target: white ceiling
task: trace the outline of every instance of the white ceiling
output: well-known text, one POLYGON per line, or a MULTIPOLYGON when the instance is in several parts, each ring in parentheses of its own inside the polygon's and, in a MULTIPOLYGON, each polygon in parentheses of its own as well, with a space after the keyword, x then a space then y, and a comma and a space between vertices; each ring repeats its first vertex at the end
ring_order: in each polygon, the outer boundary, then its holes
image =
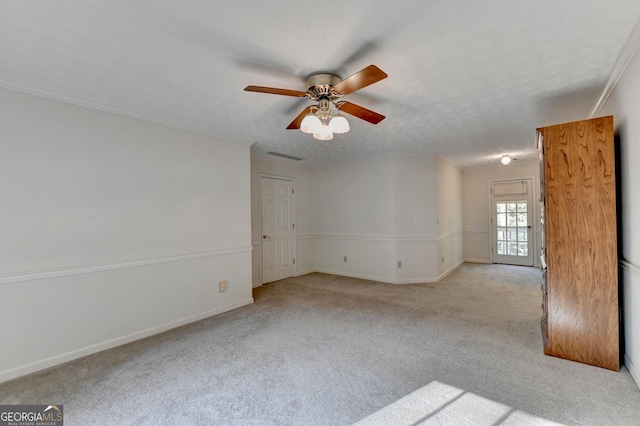
POLYGON ((11 88, 175 126, 253 146, 256 152, 275 151, 304 158, 303 164, 316 167, 391 153, 441 154, 463 168, 495 164, 504 152, 523 160, 535 158, 534 143, 535 127, 587 118, 606 85, 617 59, 640 16, 639 0, 433 0, 429 1, 331 0, 316 1, 280 0, 195 1, 155 0, 16 1, 0 0, 0 86, 11 88), (352 131, 329 142, 320 142, 298 131, 284 129, 310 101, 290 97, 244 92, 247 84, 305 91, 304 79, 316 71, 332 71, 344 78, 373 63, 386 72, 390 77, 344 98, 388 117, 376 126, 347 115, 352 131))

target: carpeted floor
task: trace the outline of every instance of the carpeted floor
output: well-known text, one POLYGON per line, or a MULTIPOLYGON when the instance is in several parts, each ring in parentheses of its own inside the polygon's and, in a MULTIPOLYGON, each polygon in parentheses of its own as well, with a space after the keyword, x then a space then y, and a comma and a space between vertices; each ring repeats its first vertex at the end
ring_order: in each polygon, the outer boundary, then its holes
POLYGON ((465 264, 438 284, 393 285, 316 273, 269 284, 254 291, 254 304, 162 334, 0 385, 0 404, 64 404, 65 425, 179 425, 348 425, 359 421, 363 424, 544 424, 543 419, 566 424, 595 425, 640 425, 640 390, 625 369, 617 373, 543 355, 540 331, 540 270, 523 267, 465 264))

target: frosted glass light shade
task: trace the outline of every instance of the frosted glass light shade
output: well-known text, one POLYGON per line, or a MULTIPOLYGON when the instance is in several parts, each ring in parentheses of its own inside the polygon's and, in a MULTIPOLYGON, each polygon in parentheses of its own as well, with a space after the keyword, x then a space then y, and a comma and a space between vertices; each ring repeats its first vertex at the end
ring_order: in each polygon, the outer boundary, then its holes
POLYGON ((321 120, 317 116, 313 114, 307 114, 303 119, 300 126, 300 130, 304 133, 310 134, 318 132, 322 126, 321 120))
POLYGON ((511 161, 511 157, 510 159, 509 155, 504 155, 501 160, 501 163, 504 165, 508 165, 511 161))
POLYGON ((321 125, 319 130, 316 132, 314 132, 313 137, 318 140, 328 141, 333 139, 333 133, 329 127, 328 125, 321 125))
POLYGON ((348 122, 345 117, 341 115, 337 115, 331 119, 329 123, 329 127, 333 133, 341 134, 350 131, 350 126, 348 122))

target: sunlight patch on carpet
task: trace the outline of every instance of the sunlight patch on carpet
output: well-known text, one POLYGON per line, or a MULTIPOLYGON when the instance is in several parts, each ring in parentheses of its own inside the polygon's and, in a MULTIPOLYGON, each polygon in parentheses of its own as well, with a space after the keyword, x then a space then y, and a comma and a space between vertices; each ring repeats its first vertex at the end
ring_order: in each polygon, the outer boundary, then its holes
POLYGON ((435 381, 411 393, 354 424, 354 426, 392 425, 401 426, 428 425, 480 425, 523 426, 560 425, 560 423, 553 422, 515 409, 511 407, 479 396, 461 389, 435 381))

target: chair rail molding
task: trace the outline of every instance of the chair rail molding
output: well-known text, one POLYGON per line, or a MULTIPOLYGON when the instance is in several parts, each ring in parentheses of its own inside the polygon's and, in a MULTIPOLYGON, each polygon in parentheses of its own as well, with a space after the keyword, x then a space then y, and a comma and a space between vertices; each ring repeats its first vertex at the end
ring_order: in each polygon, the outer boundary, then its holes
POLYGON ((138 259, 133 259, 97 264, 79 265, 54 269, 30 271, 25 272, 0 275, 0 284, 4 284, 24 281, 90 273, 158 264, 211 257, 223 256, 242 253, 250 253, 254 247, 243 247, 203 251, 180 254, 167 255, 138 259))

